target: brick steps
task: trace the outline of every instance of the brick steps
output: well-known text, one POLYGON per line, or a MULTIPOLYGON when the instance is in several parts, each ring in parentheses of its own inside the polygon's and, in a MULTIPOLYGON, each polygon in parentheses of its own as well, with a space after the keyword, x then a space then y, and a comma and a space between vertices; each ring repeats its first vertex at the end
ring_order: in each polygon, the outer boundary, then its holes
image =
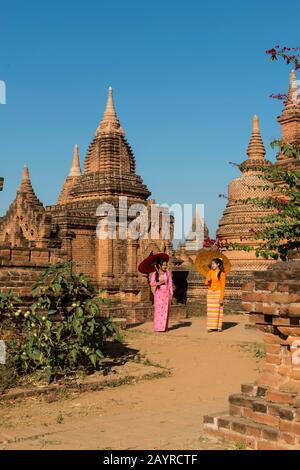
POLYGON ((263 450, 272 449, 300 449, 300 408, 295 403, 297 396, 297 392, 274 390, 264 386, 249 384, 242 384, 240 393, 233 394, 229 396, 229 414, 223 415, 213 415, 204 417, 204 427, 205 431, 212 435, 221 437, 226 440, 240 443, 251 449, 259 449, 263 450))
POLYGON ((289 259, 284 263, 275 263, 265 271, 257 271, 249 281, 242 286, 242 304, 245 311, 249 313, 248 320, 258 328, 264 332, 265 358, 262 370, 255 385, 249 384, 242 385, 241 392, 229 396, 229 413, 222 416, 209 416, 205 417, 204 429, 215 436, 223 437, 228 441, 238 442, 252 449, 270 450, 281 449, 300 449, 300 366, 295 358, 298 354, 295 342, 300 336, 300 250, 289 253, 289 259))
POLYGON ((278 429, 274 427, 253 422, 249 419, 227 415, 212 416, 204 416, 204 428, 206 433, 215 437, 222 438, 226 441, 242 444, 246 447, 255 450, 291 450, 300 449, 300 444, 293 441, 294 437, 288 433, 281 433, 278 429))

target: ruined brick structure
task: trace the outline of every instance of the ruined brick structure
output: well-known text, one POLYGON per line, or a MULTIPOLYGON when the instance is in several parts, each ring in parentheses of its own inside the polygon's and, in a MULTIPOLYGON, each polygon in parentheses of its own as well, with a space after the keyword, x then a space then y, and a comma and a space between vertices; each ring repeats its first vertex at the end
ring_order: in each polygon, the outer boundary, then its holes
POLYGON ((0 246, 0 291, 5 292, 12 290, 23 299, 24 303, 31 301, 31 288, 43 272, 47 265, 68 259, 65 253, 58 249, 52 248, 20 247, 0 246))
POLYGON ((276 263, 264 272, 256 272, 253 280, 244 285, 242 295, 244 308, 249 314, 250 321, 264 331, 264 340, 266 351, 266 357, 262 372, 254 384, 245 384, 241 386, 241 393, 234 394, 229 397, 229 412, 204 417, 204 429, 209 433, 227 440, 242 443, 248 447, 255 449, 300 449, 300 252, 294 258, 285 263, 276 263))
MULTIPOLYGON (((152 317, 152 300, 147 277, 139 274, 137 270, 138 263, 151 252, 165 251, 172 256, 172 241, 173 221, 171 216, 170 223, 171 239, 163 239, 161 219, 159 220, 158 239, 151 239, 150 210, 156 201, 149 199, 150 192, 135 170, 135 159, 131 148, 125 138, 125 134, 119 123, 113 101, 112 90, 110 87, 104 115, 96 130, 96 134, 88 149, 84 164, 84 172, 81 171, 77 145, 75 146, 72 164, 70 172, 63 185, 57 204, 45 208, 35 195, 30 181, 28 169, 24 167, 22 180, 15 199, 5 216, 0 219, 0 245, 10 249, 11 260, 15 259, 14 247, 29 249, 29 256, 36 256, 36 249, 45 250, 44 255, 50 263, 58 259, 72 259, 77 263, 76 270, 85 272, 100 290, 104 289, 111 302, 108 309, 114 316, 127 318, 128 322, 139 322, 152 317), (126 211, 134 204, 142 204, 144 208, 144 216, 149 215, 148 238, 131 239, 121 236, 126 211), (103 203, 109 204, 115 208, 116 224, 114 237, 98 237, 96 229, 109 230, 108 213, 98 208, 103 203), (120 205, 120 197, 126 197, 127 208, 120 205)), ((0 273, 4 283, 9 271, 0 250, 0 273)), ((171 310, 172 317, 184 314, 184 307, 174 304, 171 310)), ((137 214, 129 213, 129 222, 138 222, 137 214)), ((27 250, 24 258, 27 262, 27 250)), ((20 260, 19 269, 23 268, 20 260)))

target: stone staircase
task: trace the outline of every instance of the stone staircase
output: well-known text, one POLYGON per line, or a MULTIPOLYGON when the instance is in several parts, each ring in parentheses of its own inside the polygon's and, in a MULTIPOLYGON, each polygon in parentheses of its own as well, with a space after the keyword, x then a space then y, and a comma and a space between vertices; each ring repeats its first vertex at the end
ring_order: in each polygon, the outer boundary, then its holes
POLYGON ((205 432, 215 437, 222 438, 226 441, 231 442, 239 443, 250 449, 261 450, 291 450, 300 449, 300 409, 299 396, 297 392, 280 390, 275 390, 263 385, 243 384, 241 387, 241 393, 233 394, 229 396, 229 414, 204 416, 204 428, 205 432))

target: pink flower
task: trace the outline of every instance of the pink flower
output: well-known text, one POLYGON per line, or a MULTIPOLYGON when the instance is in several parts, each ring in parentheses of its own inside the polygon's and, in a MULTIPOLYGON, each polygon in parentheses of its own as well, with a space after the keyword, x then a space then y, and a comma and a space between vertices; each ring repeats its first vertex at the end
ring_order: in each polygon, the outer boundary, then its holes
POLYGON ((269 95, 269 97, 274 99, 283 100, 287 98, 287 95, 286 94, 282 94, 278 93, 279 94, 273 94, 269 95))

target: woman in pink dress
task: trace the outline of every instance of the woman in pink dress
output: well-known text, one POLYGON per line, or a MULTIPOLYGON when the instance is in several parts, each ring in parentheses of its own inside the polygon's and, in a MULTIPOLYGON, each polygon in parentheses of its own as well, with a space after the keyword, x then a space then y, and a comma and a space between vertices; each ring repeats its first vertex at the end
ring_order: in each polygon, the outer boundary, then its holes
POLYGON ((172 274, 168 269, 168 265, 167 261, 162 261, 156 265, 156 271, 151 274, 150 284, 153 289, 154 299, 154 315, 153 332, 166 332, 168 329, 169 311, 171 300, 173 295, 173 291, 172 274))

